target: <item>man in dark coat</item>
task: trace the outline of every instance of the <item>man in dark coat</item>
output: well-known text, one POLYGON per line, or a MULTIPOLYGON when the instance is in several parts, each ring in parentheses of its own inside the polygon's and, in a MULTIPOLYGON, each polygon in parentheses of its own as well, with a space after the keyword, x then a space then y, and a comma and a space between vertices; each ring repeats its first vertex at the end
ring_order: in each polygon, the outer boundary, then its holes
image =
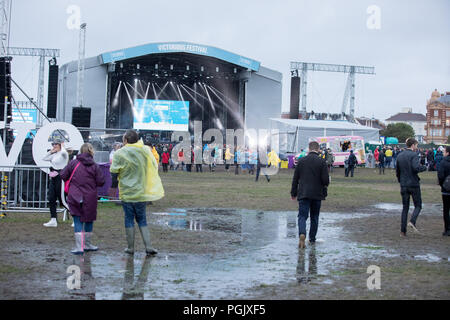
POLYGON ((354 169, 358 162, 356 157, 353 152, 353 150, 350 150, 350 154, 348 160, 348 166, 345 171, 345 177, 348 177, 349 173, 350 171, 351 173, 351 177, 355 176, 354 175, 354 169))
POLYGON ((450 190, 446 190, 443 185, 445 181, 446 177, 450 175, 450 146, 446 146, 444 153, 444 157, 440 163, 438 174, 439 185, 441 186, 442 197, 443 203, 443 209, 444 229, 443 236, 450 236, 450 218, 449 214, 450 210, 450 190))
POLYGON ((401 222, 401 236, 406 236, 407 221, 410 202, 410 196, 412 196, 415 207, 410 221, 408 224, 413 230, 417 232, 416 223, 417 219, 422 207, 422 203, 420 185, 420 179, 417 173, 426 171, 426 167, 420 165, 419 157, 416 151, 419 142, 413 138, 407 138, 406 143, 407 149, 399 154, 397 160, 396 175, 401 187, 401 192, 403 207, 401 222))
POLYGON ((385 174, 385 149, 383 148, 379 153, 379 159, 378 157, 379 165, 379 173, 381 176, 381 173, 385 174))
POLYGON ((298 216, 299 236, 299 248, 305 248, 306 228, 306 222, 310 213, 311 221, 309 236, 309 240, 312 245, 315 241, 318 228, 321 201, 326 199, 327 193, 327 187, 329 184, 329 175, 326 161, 319 156, 319 144, 313 141, 309 143, 309 154, 299 159, 296 167, 292 183, 291 194, 291 200, 299 200, 299 212, 298 216))

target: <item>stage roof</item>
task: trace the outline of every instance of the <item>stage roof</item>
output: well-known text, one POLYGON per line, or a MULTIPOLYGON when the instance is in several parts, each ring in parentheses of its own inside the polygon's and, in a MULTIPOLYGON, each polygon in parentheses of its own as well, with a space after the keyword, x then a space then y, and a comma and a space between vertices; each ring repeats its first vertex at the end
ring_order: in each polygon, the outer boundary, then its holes
POLYGON ((115 62, 152 54, 171 53, 187 53, 206 56, 215 58, 255 71, 259 71, 260 66, 260 62, 214 47, 186 42, 167 42, 165 43, 151 43, 147 44, 114 51, 101 54, 102 59, 104 64, 115 62))

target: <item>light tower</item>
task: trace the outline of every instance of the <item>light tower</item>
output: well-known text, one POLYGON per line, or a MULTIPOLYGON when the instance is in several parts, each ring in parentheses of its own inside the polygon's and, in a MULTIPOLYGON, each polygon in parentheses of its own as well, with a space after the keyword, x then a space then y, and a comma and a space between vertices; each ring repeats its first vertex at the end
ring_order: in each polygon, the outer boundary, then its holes
POLYGON ((79 107, 83 107, 83 96, 84 92, 83 92, 85 64, 85 52, 86 30, 86 23, 84 23, 80 25, 79 41, 79 55, 78 64, 77 81, 77 85, 76 106, 79 107))

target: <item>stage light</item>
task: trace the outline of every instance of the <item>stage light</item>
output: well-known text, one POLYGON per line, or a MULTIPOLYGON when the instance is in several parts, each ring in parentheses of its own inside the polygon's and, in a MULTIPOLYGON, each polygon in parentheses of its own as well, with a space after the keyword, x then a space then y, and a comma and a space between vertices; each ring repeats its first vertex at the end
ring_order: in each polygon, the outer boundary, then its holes
POLYGON ((120 68, 123 69, 123 63, 120 63, 120 68))
POLYGON ((140 64, 137 64, 136 68, 139 70, 140 68, 140 64))
POLYGON ((138 82, 138 79, 136 78, 133 80, 136 82, 138 82))
POLYGON ((219 67, 216 67, 216 72, 219 72, 219 67))
POLYGON ((237 72, 237 68, 234 68, 234 72, 236 75, 237 72))
POLYGON ((204 67, 202 65, 201 67, 201 71, 203 72, 204 71, 204 67))
POLYGON ((188 71, 189 71, 190 68, 188 64, 186 67, 187 72, 188 71))
POLYGON ((173 70, 173 64, 170 65, 170 70, 173 70))
POLYGON ((157 71, 158 68, 158 64, 155 64, 155 68, 157 71))

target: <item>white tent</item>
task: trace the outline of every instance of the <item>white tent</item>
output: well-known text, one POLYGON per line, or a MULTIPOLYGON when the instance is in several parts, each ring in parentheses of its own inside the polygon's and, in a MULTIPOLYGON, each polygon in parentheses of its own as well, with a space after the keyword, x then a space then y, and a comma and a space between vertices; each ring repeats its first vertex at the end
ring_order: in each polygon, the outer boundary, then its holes
POLYGON ((333 120, 306 120, 294 119, 272 118, 270 119, 271 129, 278 129, 279 133, 279 148, 280 152, 297 152, 301 149, 307 149, 310 137, 337 136, 359 136, 363 137, 365 141, 379 141, 379 129, 373 128, 350 122, 341 120, 331 121, 333 120))

